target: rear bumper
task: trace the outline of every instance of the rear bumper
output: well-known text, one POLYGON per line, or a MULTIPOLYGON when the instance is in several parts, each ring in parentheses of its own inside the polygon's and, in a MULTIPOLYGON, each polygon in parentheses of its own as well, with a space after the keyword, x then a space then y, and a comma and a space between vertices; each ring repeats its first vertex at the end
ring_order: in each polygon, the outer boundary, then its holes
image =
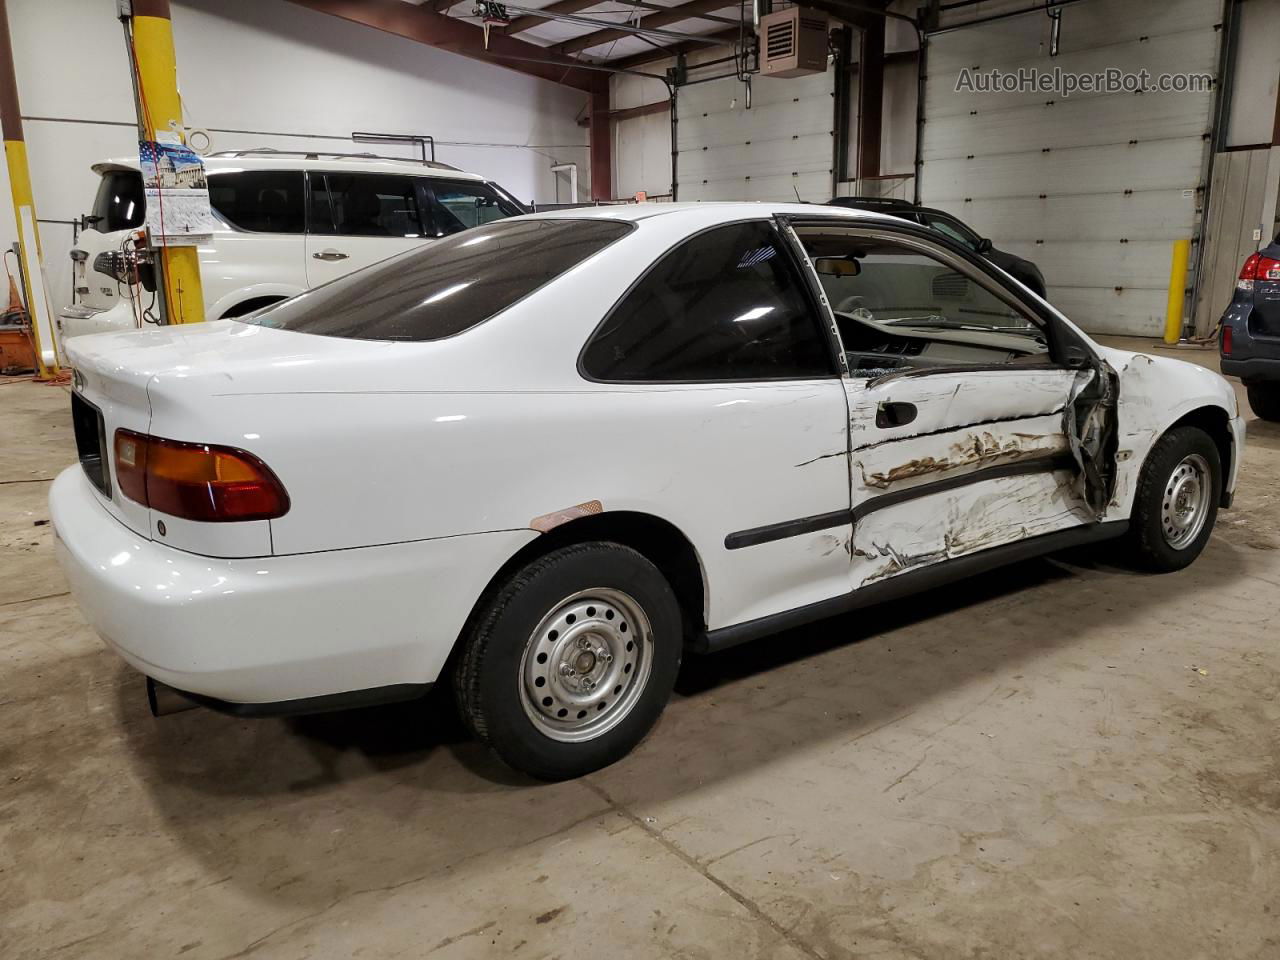
POLYGON ((1280 381, 1280 358, 1264 358, 1260 357, 1242 358, 1221 357, 1221 371, 1223 375, 1237 377, 1246 382, 1273 381, 1280 381))
MULTIPOLYGON (((51 487, 50 506, 59 560, 86 618, 110 647, 140 672, 229 712, 248 714, 298 712, 312 707, 286 702, 367 693, 383 688, 435 682, 472 608, 491 576, 535 532, 503 531, 392 545, 277 557, 221 559, 190 554, 146 539, 108 515, 78 465, 63 472, 51 487)), ((315 709, 332 709, 331 701, 316 701, 315 709)))

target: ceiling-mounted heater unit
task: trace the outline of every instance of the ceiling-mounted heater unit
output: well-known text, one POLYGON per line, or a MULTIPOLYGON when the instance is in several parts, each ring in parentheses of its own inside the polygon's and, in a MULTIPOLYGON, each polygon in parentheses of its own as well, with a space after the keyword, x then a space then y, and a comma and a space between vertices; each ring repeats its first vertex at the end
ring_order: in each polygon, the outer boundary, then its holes
POLYGON ((787 78, 822 73, 827 70, 828 44, 828 19, 824 12, 800 6, 792 7, 760 17, 760 70, 762 75, 787 78))

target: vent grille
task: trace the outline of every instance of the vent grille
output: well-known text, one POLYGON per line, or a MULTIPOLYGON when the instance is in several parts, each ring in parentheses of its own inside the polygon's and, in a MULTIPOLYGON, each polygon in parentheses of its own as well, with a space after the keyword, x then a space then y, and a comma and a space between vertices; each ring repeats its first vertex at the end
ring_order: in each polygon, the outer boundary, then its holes
POLYGON ((958 299, 966 297, 969 291, 969 281, 964 275, 954 272, 944 272, 934 275, 932 282, 932 293, 935 298, 944 299, 958 299))
POLYGON ((795 54, 795 32, 796 20, 788 20, 773 23, 768 26, 766 36, 766 56, 770 59, 776 59, 790 57, 795 54))

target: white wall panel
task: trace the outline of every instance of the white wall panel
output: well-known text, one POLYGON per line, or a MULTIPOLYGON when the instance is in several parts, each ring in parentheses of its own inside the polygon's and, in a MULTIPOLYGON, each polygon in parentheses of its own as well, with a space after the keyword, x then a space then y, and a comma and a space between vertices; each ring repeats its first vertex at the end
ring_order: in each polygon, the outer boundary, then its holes
MULTIPOLYGON (((1197 232, 1213 104, 1213 93, 1076 93, 1067 97, 1052 92, 982 93, 954 90, 960 69, 1092 73, 1112 68, 1152 74, 1216 71, 1221 5, 1214 0, 1169 0, 1158 5, 1117 0, 1090 0, 1063 8, 1060 50, 1056 57, 1049 56, 1050 22, 1041 12, 934 35, 929 41, 921 188, 924 201, 956 213, 999 246, 1035 261, 1045 274, 1051 300, 1089 330, 1156 336, 1162 331, 1172 241, 1197 232)), ((998 1, 952 12, 942 25, 1025 5, 998 1)))
POLYGON ((684 86, 677 93, 678 119, 677 128, 679 200, 795 200, 797 191, 802 199, 823 202, 831 197, 834 153, 834 69, 821 74, 795 78, 757 78, 753 84, 752 108, 746 109, 743 84, 731 78, 684 86))
MULTIPOLYGON (((411 155, 394 147, 352 144, 348 134, 358 129, 427 134, 437 137, 437 158, 494 178, 524 200, 554 198, 553 161, 578 162, 580 191, 587 192, 589 175, 587 132, 575 123, 588 101, 585 93, 423 45, 278 0, 174 0, 173 19, 181 91, 189 125, 249 132, 214 132, 214 150, 264 146, 285 150, 372 151, 411 155)), ((137 154, 132 96, 123 37, 112 0, 9 0, 8 9, 35 196, 53 306, 68 301, 71 226, 60 222, 87 212, 97 182, 88 165, 109 156, 137 154)), ((7 248, 16 238, 6 172, 0 164, 0 245, 7 248)))

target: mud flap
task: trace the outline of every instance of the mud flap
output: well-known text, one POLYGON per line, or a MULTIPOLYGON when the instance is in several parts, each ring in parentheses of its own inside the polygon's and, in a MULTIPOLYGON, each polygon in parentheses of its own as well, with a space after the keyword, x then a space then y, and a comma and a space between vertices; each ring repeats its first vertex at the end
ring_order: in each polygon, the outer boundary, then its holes
POLYGON ((1077 465, 1076 492, 1098 520, 1102 520, 1113 495, 1116 479, 1118 375, 1106 362, 1100 360, 1096 366, 1080 369, 1063 412, 1064 429, 1072 456, 1077 465))

